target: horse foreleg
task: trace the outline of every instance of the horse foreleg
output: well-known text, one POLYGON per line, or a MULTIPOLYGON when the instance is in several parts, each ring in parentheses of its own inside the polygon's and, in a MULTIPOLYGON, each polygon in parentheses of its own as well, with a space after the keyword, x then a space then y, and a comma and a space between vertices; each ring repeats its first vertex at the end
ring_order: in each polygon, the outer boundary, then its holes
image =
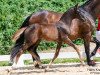
POLYGON ((58 57, 59 53, 62 43, 63 42, 59 42, 57 45, 56 51, 53 58, 50 62, 48 66, 48 68, 52 65, 53 61, 58 57))
POLYGON ((80 53, 80 51, 76 46, 68 37, 68 36, 64 38, 63 37, 64 42, 69 45, 73 47, 76 51, 79 57, 81 64, 84 65, 84 62, 82 57, 80 53))
POLYGON ((95 36, 94 40, 96 44, 96 46, 92 53, 91 53, 90 57, 94 56, 95 55, 97 51, 100 46, 100 43, 96 38, 95 36))
POLYGON ((90 36, 88 35, 86 35, 84 39, 84 43, 85 51, 87 58, 87 64, 90 66, 94 66, 95 64, 95 62, 93 61, 91 61, 90 56, 90 36))

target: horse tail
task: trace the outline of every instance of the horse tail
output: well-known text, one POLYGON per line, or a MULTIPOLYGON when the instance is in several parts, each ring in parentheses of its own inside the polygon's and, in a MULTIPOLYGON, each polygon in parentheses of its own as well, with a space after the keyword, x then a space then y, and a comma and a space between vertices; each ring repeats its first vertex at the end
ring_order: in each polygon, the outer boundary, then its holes
POLYGON ((22 24, 22 25, 18 31, 12 36, 12 40, 15 41, 18 39, 23 32, 27 27, 28 25, 29 27, 29 20, 31 16, 32 15, 28 16, 22 24))
POLYGON ((21 28, 25 27, 29 25, 29 20, 31 16, 32 15, 28 16, 22 24, 23 25, 19 28, 21 28))
POLYGON ((20 50, 20 49, 22 46, 24 42, 24 31, 16 41, 15 45, 13 46, 10 56, 10 60, 12 64, 15 57, 18 53, 20 50))
POLYGON ((17 31, 16 32, 12 37, 12 41, 17 41, 18 38, 20 38, 20 36, 27 27, 24 27, 22 28, 17 31))

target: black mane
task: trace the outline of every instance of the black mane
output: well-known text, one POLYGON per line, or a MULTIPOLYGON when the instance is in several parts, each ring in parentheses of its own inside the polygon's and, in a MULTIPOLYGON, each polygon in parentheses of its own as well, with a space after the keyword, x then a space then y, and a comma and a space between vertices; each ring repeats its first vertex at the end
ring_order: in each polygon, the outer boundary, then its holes
POLYGON ((89 0, 85 2, 85 3, 80 6, 81 7, 83 7, 88 5, 93 1, 89 0))

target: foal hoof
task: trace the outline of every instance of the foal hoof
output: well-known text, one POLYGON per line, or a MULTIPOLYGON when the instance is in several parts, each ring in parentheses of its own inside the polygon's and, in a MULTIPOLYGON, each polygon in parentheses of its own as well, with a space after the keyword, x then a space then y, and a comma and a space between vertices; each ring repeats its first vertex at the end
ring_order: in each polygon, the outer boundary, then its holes
POLYGON ((87 64, 90 66, 95 66, 96 64, 94 60, 92 60, 87 64))
POLYGON ((35 66, 35 68, 39 68, 39 64, 33 65, 35 66))

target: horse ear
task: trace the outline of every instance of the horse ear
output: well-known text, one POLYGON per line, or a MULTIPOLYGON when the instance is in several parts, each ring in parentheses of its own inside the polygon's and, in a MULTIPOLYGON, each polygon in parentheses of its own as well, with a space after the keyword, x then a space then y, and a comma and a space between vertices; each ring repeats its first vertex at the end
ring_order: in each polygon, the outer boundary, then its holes
POLYGON ((76 4, 74 9, 76 12, 78 8, 78 4, 76 4))

